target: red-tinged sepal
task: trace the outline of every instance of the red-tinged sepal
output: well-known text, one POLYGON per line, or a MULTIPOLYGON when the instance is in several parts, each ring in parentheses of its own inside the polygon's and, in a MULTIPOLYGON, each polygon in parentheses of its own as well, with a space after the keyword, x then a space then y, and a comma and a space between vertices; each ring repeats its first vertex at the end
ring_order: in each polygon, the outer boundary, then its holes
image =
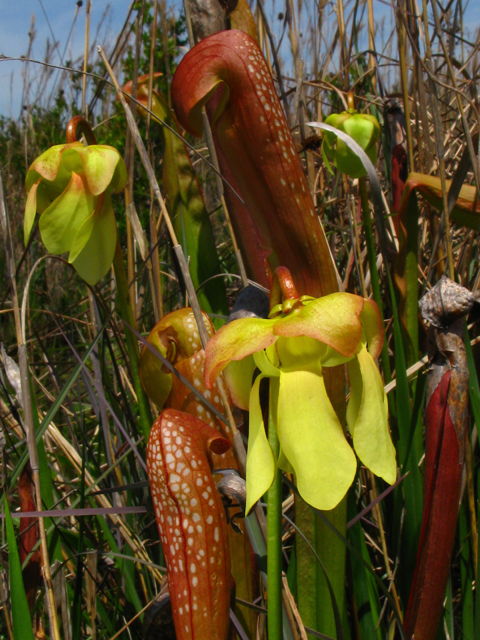
POLYGON ((227 525, 223 504, 212 476, 209 455, 221 454, 228 450, 230 443, 215 430, 194 416, 172 409, 165 409, 152 427, 147 447, 147 468, 159 531, 166 560, 173 615, 177 640, 226 640, 229 621, 231 575, 227 525))

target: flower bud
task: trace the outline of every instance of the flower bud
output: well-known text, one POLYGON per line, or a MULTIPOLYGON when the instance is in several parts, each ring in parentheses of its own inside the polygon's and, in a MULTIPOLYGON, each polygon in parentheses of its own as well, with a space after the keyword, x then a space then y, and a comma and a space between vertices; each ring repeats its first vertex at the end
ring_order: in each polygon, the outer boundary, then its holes
MULTIPOLYGON (((358 113, 353 107, 353 96, 349 96, 349 109, 339 114, 332 114, 326 119, 325 123, 346 133, 356 141, 366 153, 374 165, 377 157, 377 149, 376 144, 380 135, 380 126, 377 119, 371 115, 358 113)), ((330 159, 338 169, 352 178, 358 178, 367 174, 366 170, 358 156, 341 140, 333 132, 323 131, 322 153, 325 164, 329 171, 333 173, 330 163, 330 159)))

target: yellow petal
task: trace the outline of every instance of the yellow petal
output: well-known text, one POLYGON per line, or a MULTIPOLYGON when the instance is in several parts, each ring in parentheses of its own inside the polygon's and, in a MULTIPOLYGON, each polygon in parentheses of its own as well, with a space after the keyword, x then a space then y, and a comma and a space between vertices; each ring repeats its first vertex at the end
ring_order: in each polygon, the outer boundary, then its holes
POLYGON ((356 466, 356 458, 344 435, 342 427, 326 393, 323 376, 309 371, 281 372, 278 407, 277 430, 283 454, 295 470, 299 492, 305 501, 318 509, 327 510, 334 508, 343 498, 355 478, 356 466))
POLYGON ((72 172, 70 181, 67 187, 59 197, 54 200, 41 216, 39 224, 42 240, 45 246, 50 253, 57 255, 71 250, 77 232, 94 210, 94 202, 93 197, 84 181, 84 177, 72 172))
POLYGON ((315 370, 318 362, 322 359, 326 352, 327 346, 323 343, 313 338, 301 336, 303 337, 280 337, 276 344, 277 352, 283 371, 305 369, 315 370))
POLYGON ((266 436, 259 396, 259 388, 261 380, 265 377, 261 374, 256 379, 251 391, 250 398, 249 433, 246 466, 246 513, 248 513, 252 507, 263 495, 269 488, 273 482, 276 466, 273 454, 266 436))
POLYGON ((340 353, 331 347, 329 345, 326 349, 325 354, 321 359, 322 367, 331 367, 340 365, 345 363, 352 359, 353 356, 345 356, 340 353))
POLYGON ((349 362, 348 366, 351 388, 351 395, 347 410, 347 423, 353 438, 355 451, 364 465, 391 485, 395 482, 397 473, 395 449, 391 440, 388 425, 388 405, 382 379, 373 359, 365 347, 362 347, 356 358, 349 362))
MULTIPOLYGON (((272 362, 267 354, 267 350, 262 350, 253 354, 253 359, 256 365, 263 374, 268 377, 279 377, 280 371, 277 364, 275 364, 272 362)), ((272 355, 272 353, 269 354, 272 355)))
MULTIPOLYGON (((172 373, 165 371, 164 366, 160 359, 146 347, 143 348, 140 363, 140 375, 143 387, 152 402, 153 402, 162 410, 172 390, 172 373)), ((155 347, 163 356, 168 358, 167 349, 161 344, 154 344, 155 347)))
POLYGON ((256 367, 253 356, 248 356, 242 360, 230 362, 224 370, 224 379, 230 393, 232 401, 236 406, 244 410, 249 410, 249 401, 252 384, 253 373, 256 367))
MULTIPOLYGON (((103 204, 98 212, 96 208, 91 216, 87 218, 78 231, 73 242, 69 257, 69 261, 74 267, 79 275, 91 286, 95 285, 100 279, 106 275, 112 264, 117 241, 117 231, 115 217, 112 206, 110 194, 106 192, 103 204)), ((101 202, 99 198, 97 205, 101 202)))
POLYGON ((292 466, 281 448, 280 449, 279 454, 277 462, 277 466, 284 471, 291 474, 294 474, 295 472, 294 468, 292 466))
POLYGON ((24 240, 25 246, 27 246, 31 231, 34 223, 37 206, 37 200, 36 195, 38 186, 41 181, 40 177, 31 187, 28 193, 27 200, 25 208, 24 225, 24 240))
POLYGON ((380 311, 375 301, 371 299, 365 299, 365 303, 362 311, 360 317, 367 340, 368 345, 368 349, 374 360, 378 358, 382 350, 384 339, 384 327, 380 311))

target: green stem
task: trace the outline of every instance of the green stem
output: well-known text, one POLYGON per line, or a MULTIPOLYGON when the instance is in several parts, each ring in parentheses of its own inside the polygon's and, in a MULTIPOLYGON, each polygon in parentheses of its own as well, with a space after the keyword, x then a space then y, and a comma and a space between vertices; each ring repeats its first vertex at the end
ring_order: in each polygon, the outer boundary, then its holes
MULTIPOLYGON (((296 525, 303 535, 296 535, 295 546, 296 560, 297 594, 298 609, 304 625, 318 631, 317 622, 317 562, 308 542, 312 545, 321 559, 324 560, 324 550, 316 547, 316 537, 315 533, 316 523, 315 515, 312 509, 299 495, 295 495, 295 521, 296 525)), ((308 634, 309 639, 315 637, 308 634)))
MULTIPOLYGON (((379 308, 383 324, 384 319, 383 312, 383 304, 380 287, 379 277, 376 264, 376 254, 372 226, 372 220, 365 176, 359 179, 359 186, 363 221, 367 250, 367 256, 370 269, 373 297, 379 308)), ((386 384, 392 380, 387 341, 385 339, 382 349, 382 360, 385 382, 386 384)))
MULTIPOLYGON (((324 521, 315 516, 315 548, 323 564, 330 581, 344 628, 345 638, 349 638, 346 623, 345 581, 346 577, 345 571, 346 563, 346 548, 344 543, 328 526, 324 521)), ((316 580, 316 629, 327 636, 337 638, 336 622, 330 594, 325 576, 321 568, 317 565, 316 580)), ((346 496, 335 508, 329 511, 323 511, 323 515, 342 535, 346 536, 347 515, 346 511, 347 501, 346 496)))
MULTIPOLYGON (((282 479, 281 472, 277 467, 273 483, 267 493, 267 575, 268 579, 267 604, 268 617, 267 624, 269 640, 282 640, 282 479)), ((270 379, 270 402, 268 440, 275 458, 278 459, 280 449, 278 437, 275 426, 275 418, 279 386, 279 380, 270 379)))
MULTIPOLYGON (((125 326, 126 343, 129 356, 130 365, 135 393, 136 393, 141 426, 146 441, 148 437, 153 420, 150 409, 149 401, 141 383, 139 368, 140 360, 137 337, 125 326)), ((120 315, 131 327, 135 327, 135 318, 129 301, 128 284, 127 278, 119 241, 117 235, 117 242, 113 264, 118 292, 117 297, 120 315)))

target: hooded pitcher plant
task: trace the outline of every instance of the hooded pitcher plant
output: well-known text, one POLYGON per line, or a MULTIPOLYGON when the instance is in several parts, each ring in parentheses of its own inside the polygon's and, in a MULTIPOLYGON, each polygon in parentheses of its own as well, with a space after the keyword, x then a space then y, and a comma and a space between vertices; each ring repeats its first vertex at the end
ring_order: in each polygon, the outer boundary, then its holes
POLYGON ((217 33, 203 40, 187 53, 177 68, 172 84, 172 102, 179 122, 190 133, 198 137, 203 133, 202 107, 206 105, 215 141, 231 171, 235 183, 246 206, 242 215, 248 216, 245 222, 232 219, 241 244, 244 230, 256 229, 257 237, 250 236, 250 248, 260 242, 272 273, 281 263, 290 270, 301 294, 325 295, 338 289, 335 270, 325 235, 318 219, 300 159, 276 93, 271 74, 262 53, 254 39, 242 31, 233 30, 217 33))
POLYGON ((388 427, 388 408, 382 380, 374 360, 379 355, 383 342, 383 327, 376 303, 348 293, 335 293, 318 299, 307 296, 287 299, 273 308, 268 319, 246 318, 229 323, 210 339, 206 351, 205 374, 206 387, 211 386, 217 375, 228 365, 227 379, 233 387, 257 366, 259 372, 247 396, 244 390, 233 394, 241 408, 249 408, 250 420, 246 475, 248 510, 265 493, 273 481, 276 466, 296 474, 299 493, 306 502, 319 509, 331 510, 341 501, 354 479, 357 465, 355 454, 346 439, 340 422, 327 396, 323 376, 325 368, 347 363, 351 389, 347 412, 347 422, 355 450, 362 463, 391 485, 396 479, 396 458, 388 427), (275 389, 276 406, 272 408, 281 449, 276 461, 266 437, 259 397, 259 389, 262 378, 269 378, 275 389))
MULTIPOLYGON (((206 108, 222 172, 242 199, 243 204, 226 184, 225 195, 237 241, 244 255, 255 254, 255 260, 245 259, 247 270, 257 281, 266 285, 276 267, 282 264, 290 270, 300 295, 308 294, 317 297, 338 291, 336 268, 312 199, 301 161, 280 103, 268 65, 254 39, 239 30, 230 30, 205 38, 188 52, 179 64, 172 81, 172 102, 178 121, 190 134, 201 137, 203 129, 202 107, 206 108), (231 172, 225 174, 227 165, 231 172)), ((319 607, 310 605, 312 592, 316 592, 321 600, 328 598, 327 589, 317 578, 315 565, 311 564, 309 547, 300 540, 297 549, 297 569, 302 575, 297 592, 300 612, 307 625, 316 626, 319 607)), ((333 539, 327 555, 317 546, 317 552, 332 576, 337 601, 343 606, 345 581, 342 569, 345 557, 345 546, 333 539)), ((344 367, 333 367, 324 371, 324 380, 333 406, 342 416, 345 404, 344 367)), ((318 531, 324 526, 314 521, 314 516, 303 501, 296 501, 296 523, 301 528, 318 531)), ((346 523, 345 508, 331 514, 338 529, 344 530, 346 523)), ((330 628, 321 624, 321 629, 328 633, 330 628)), ((328 614, 328 607, 321 607, 328 614)))
MULTIPOLYGON (((222 423, 211 410, 212 405, 222 414, 224 410, 216 383, 208 391, 204 385, 204 354, 192 309, 186 308, 176 310, 166 315, 157 323, 148 336, 148 342, 182 374, 211 405, 207 406, 180 380, 168 370, 157 356, 145 346, 142 353, 140 365, 140 374, 144 388, 150 398, 159 408, 183 415, 189 414, 201 420, 218 434, 233 444, 233 437, 230 427, 222 423)), ((226 543, 229 549, 232 576, 235 581, 237 597, 251 602, 254 594, 249 540, 242 522, 240 522, 241 536, 230 526, 226 535, 226 543)), ((229 468, 239 470, 239 466, 233 448, 231 447, 220 455, 210 450, 209 457, 212 468, 217 469, 229 468)), ((249 609, 236 609, 237 616, 251 630, 255 630, 255 620, 249 609)), ((204 326, 210 338, 214 333, 214 327, 207 315, 203 314, 204 326)))
POLYGON ((429 366, 426 384, 426 405, 424 415, 425 435, 424 488, 423 512, 416 567, 404 624, 406 639, 432 640, 436 637, 444 606, 445 594, 451 570, 451 558, 456 534, 468 431, 468 400, 469 378, 465 339, 465 317, 478 301, 478 296, 444 276, 424 295, 419 304, 423 318, 430 322, 428 345, 429 366))
POLYGON ((53 146, 37 158, 30 166, 26 178, 27 199, 24 222, 24 238, 27 245, 33 227, 36 211, 40 214, 39 228, 43 243, 49 252, 56 255, 69 252, 68 261, 88 284, 94 285, 109 271, 113 260, 117 241, 116 222, 110 195, 122 191, 126 183, 126 167, 119 153, 115 148, 105 145, 92 145, 85 147, 80 141, 53 146))
POLYGON ((197 418, 177 410, 165 409, 152 426, 147 446, 147 469, 155 510, 158 528, 165 554, 176 636, 180 640, 225 640, 228 631, 231 581, 227 525, 224 508, 211 473, 211 453, 223 454, 231 445, 214 429, 197 418))

